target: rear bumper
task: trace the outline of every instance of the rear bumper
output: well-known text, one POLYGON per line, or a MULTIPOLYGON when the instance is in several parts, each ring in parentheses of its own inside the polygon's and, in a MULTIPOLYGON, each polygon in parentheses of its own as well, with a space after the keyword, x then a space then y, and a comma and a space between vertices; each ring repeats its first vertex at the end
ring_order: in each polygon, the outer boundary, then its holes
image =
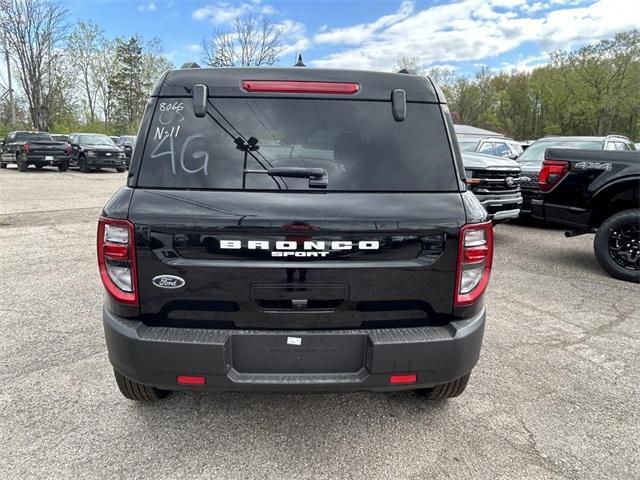
POLYGON ((42 165, 47 165, 56 166, 68 162, 68 157, 57 153, 55 154, 44 154, 34 153, 20 159, 22 160, 26 159, 29 164, 42 165))
POLYGON ((439 327, 402 328, 394 329, 314 331, 225 330, 188 329, 147 326, 140 322, 119 317, 104 309, 103 314, 105 336, 111 362, 116 370, 137 382, 169 390, 216 391, 374 391, 423 388, 454 380, 471 371, 478 361, 485 324, 485 310, 474 317, 439 327), (417 382, 405 385, 389 385, 389 375, 404 373, 417 373, 417 382), (206 376, 206 384, 202 386, 184 386, 177 383, 177 375, 206 376))

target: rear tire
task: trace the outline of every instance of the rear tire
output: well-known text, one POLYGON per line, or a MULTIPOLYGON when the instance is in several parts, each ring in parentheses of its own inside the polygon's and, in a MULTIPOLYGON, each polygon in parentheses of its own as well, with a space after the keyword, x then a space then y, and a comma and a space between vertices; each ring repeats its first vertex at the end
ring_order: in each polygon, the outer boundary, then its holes
POLYGON ((58 165, 58 170, 62 172, 68 170, 69 166, 69 165, 68 161, 65 161, 58 165))
POLYGON ((416 390, 416 394, 428 400, 444 400, 456 397, 463 393, 468 383, 471 374, 470 372, 465 375, 457 379, 447 383, 434 386, 432 388, 416 390))
POLYGON ((155 402, 166 398, 170 392, 166 390, 162 390, 151 386, 141 384, 125 376, 114 370, 114 373, 119 390, 125 398, 136 401, 145 402, 155 402))
POLYGON ((117 171, 115 172, 121 173, 125 171, 125 168, 121 167, 119 167, 115 169, 117 171))
POLYGON ((44 166, 45 165, 35 165, 35 167, 37 170, 41 170, 44 166))
POLYGON ((24 160, 19 160, 21 159, 17 158, 17 165, 20 172, 26 172, 28 168, 29 164, 28 161, 24 160))
POLYGON ((607 218, 599 227, 594 238, 594 251, 597 261, 608 274, 615 278, 640 284, 640 209, 629 209, 618 212, 607 218))
POLYGON ((7 168, 7 164, 3 162, 0 162, 0 169, 4 169, 7 168))

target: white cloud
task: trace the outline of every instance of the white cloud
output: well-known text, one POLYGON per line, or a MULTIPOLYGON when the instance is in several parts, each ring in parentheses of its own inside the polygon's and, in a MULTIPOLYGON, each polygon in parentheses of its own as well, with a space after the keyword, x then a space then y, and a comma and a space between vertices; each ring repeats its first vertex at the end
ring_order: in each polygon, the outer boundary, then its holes
POLYGON ((193 43, 185 46, 185 50, 188 52, 193 53, 201 53, 203 49, 202 44, 193 43))
POLYGON ((235 4, 225 1, 219 1, 215 3, 208 4, 193 11, 192 18, 201 21, 209 21, 215 25, 219 25, 232 22, 235 18, 247 15, 264 16, 274 15, 277 11, 272 5, 263 5, 261 0, 252 0, 247 3, 235 4))
POLYGON ((142 12, 147 11, 152 12, 157 10, 157 6, 155 2, 151 1, 138 5, 138 10, 142 12))
POLYGON ((383 29, 409 17, 413 12, 414 6, 412 1, 403 1, 397 11, 393 14, 384 16, 371 23, 365 24, 360 24, 344 28, 329 29, 325 26, 320 33, 314 37, 314 41, 319 44, 345 44, 356 45, 368 40, 383 29))
POLYGON ((290 20, 285 20, 276 25, 277 28, 281 29, 283 37, 283 48, 280 53, 281 56, 302 52, 310 46, 310 42, 306 34, 306 29, 304 24, 290 20))
MULTIPOLYGON (((312 62, 313 66, 363 69, 388 70, 401 57, 418 57, 420 63, 428 66, 435 63, 482 60, 498 56, 528 43, 535 43, 543 50, 565 48, 611 36, 617 32, 634 28, 640 23, 640 9, 629 8, 629 0, 598 0, 588 6, 575 7, 585 0, 552 0, 554 10, 535 18, 522 9, 531 8, 537 3, 523 0, 463 0, 455 3, 437 5, 403 16, 401 7, 395 14, 385 16, 372 23, 337 29, 329 29, 315 36, 314 41, 344 45, 342 50, 312 62)), ((404 13, 411 4, 403 1, 404 13)))
POLYGON ((516 62, 502 62, 499 68, 495 68, 491 70, 497 71, 512 72, 510 71, 529 72, 538 67, 549 63, 549 53, 544 53, 539 55, 535 55, 520 59, 516 62))

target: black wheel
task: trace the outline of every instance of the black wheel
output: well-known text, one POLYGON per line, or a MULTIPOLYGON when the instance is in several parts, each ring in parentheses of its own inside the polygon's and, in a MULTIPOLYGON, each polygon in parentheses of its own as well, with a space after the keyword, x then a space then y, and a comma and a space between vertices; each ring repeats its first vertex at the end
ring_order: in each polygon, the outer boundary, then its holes
POLYGON ((465 375, 457 379, 447 383, 434 386, 433 388, 415 390, 417 394, 422 397, 429 400, 443 400, 456 397, 463 393, 468 383, 470 376, 470 372, 465 375))
POLYGON ((84 156, 80 156, 78 161, 78 165, 81 173, 88 173, 90 172, 90 168, 88 166, 86 162, 86 158, 84 156))
POLYGON ((617 213, 606 219, 599 227, 594 240, 594 250, 597 261, 605 271, 615 278, 633 282, 640 283, 640 209, 629 209, 617 213))
POLYGON ((58 170, 62 172, 68 170, 69 166, 69 165, 68 161, 65 161, 58 165, 58 170))
POLYGON ((125 168, 123 167, 119 167, 115 169, 117 171, 115 172, 121 173, 125 171, 125 168))
POLYGON ((7 168, 7 164, 3 162, 0 162, 0 168, 3 169, 7 168))
POLYGON ((136 382, 114 370, 114 373, 118 387, 123 396, 131 400, 146 402, 153 402, 158 401, 166 397, 170 392, 165 390, 161 390, 154 387, 141 384, 136 382))
POLYGON ((41 170, 44 166, 45 165, 35 165, 35 167, 37 170, 41 170))
POLYGON ((18 168, 20 172, 24 172, 27 171, 29 165, 27 160, 21 160, 18 155, 16 159, 18 167, 18 168))

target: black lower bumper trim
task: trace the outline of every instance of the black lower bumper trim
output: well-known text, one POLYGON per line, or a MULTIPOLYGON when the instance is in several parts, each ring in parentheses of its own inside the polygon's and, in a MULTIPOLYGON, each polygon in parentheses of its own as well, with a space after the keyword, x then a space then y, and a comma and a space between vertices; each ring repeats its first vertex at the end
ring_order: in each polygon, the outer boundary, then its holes
POLYGON ((485 320, 485 310, 475 317, 450 323, 444 326, 388 329, 309 331, 214 330, 153 327, 117 316, 105 309, 103 315, 105 334, 110 360, 117 371, 140 383, 171 390, 241 391, 250 390, 277 391, 373 391, 420 388, 448 382, 469 373, 478 361, 483 335, 485 320), (406 385, 389 385, 389 375, 409 372, 417 374, 417 383, 406 385), (207 377, 204 386, 184 386, 177 383, 177 375, 197 375, 207 377))

